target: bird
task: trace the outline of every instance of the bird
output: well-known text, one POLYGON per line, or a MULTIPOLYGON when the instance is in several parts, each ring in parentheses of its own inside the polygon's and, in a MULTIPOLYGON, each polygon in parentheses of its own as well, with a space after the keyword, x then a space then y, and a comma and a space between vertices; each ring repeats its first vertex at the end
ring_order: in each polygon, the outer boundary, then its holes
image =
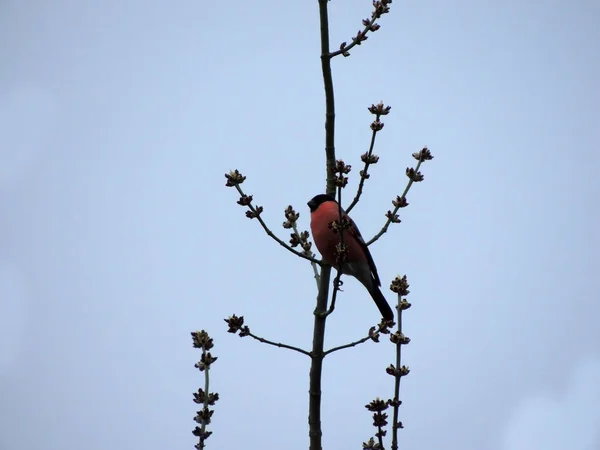
MULTIPOLYGON (((356 278, 368 291, 378 308, 384 320, 389 321, 394 319, 394 314, 386 299, 379 288, 381 283, 373 258, 358 228, 352 219, 342 210, 342 215, 350 221, 350 227, 344 229, 343 239, 348 251, 345 260, 342 265, 342 273, 356 278)), ((334 231, 329 225, 333 222, 339 220, 339 204, 332 195, 320 194, 312 198, 307 204, 311 212, 310 226, 315 244, 327 264, 336 266, 336 246, 340 241, 339 233, 334 231)))

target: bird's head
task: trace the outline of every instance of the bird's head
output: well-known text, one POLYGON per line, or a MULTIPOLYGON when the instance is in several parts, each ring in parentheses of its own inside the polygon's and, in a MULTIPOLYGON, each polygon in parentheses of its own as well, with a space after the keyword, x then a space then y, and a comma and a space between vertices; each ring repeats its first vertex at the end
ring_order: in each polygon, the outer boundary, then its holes
POLYGON ((335 198, 330 195, 326 194, 319 194, 312 198, 307 204, 309 207, 311 212, 313 212, 323 203, 329 201, 331 201, 336 202, 335 198))

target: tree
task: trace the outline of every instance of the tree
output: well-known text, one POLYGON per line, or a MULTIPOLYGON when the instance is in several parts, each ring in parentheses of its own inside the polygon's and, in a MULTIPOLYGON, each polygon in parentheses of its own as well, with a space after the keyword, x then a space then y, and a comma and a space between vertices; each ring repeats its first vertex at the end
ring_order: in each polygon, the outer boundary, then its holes
MULTIPOLYGON (((398 446, 398 430, 403 427, 399 419, 399 392, 401 378, 409 374, 409 369, 401 363, 401 348, 411 340, 402 334, 402 312, 412 306, 404 298, 409 294, 407 276, 398 276, 391 282, 390 289, 397 294, 397 323, 383 320, 376 326, 372 326, 364 337, 341 346, 325 349, 325 333, 327 317, 334 312, 336 299, 341 287, 342 269, 348 249, 344 244, 344 232, 350 225, 344 217, 342 207, 342 193, 347 184, 351 166, 335 156, 335 104, 331 60, 338 56, 349 57, 351 49, 367 40, 369 35, 381 27, 376 21, 389 12, 392 0, 374 0, 371 16, 362 21, 363 28, 353 37, 350 43, 343 42, 336 51, 330 51, 329 34, 328 0, 318 0, 320 20, 321 46, 321 60, 325 97, 325 118, 326 194, 335 196, 340 206, 338 219, 330 224, 339 234, 340 242, 336 251, 336 275, 331 283, 331 267, 313 253, 308 231, 299 231, 297 225, 299 214, 291 205, 285 209, 283 227, 292 230, 289 244, 277 236, 262 219, 263 207, 253 203, 253 196, 244 192, 241 186, 246 179, 237 169, 226 174, 226 186, 235 188, 239 195, 238 204, 247 208, 246 215, 249 219, 256 219, 264 230, 273 240, 293 254, 310 262, 318 288, 314 318, 312 350, 308 350, 264 338, 252 332, 242 316, 233 315, 226 319, 230 333, 235 333, 242 337, 248 336, 260 342, 300 353, 310 358, 309 405, 308 413, 310 450, 322 450, 321 405, 321 376, 325 357, 334 352, 350 348, 368 341, 378 342, 382 334, 388 335, 395 348, 395 361, 385 371, 395 379, 393 398, 387 400, 375 399, 365 407, 373 413, 373 424, 377 430, 369 440, 363 443, 363 449, 385 449, 384 438, 387 434, 388 416, 385 410, 393 408, 391 449, 396 450, 398 446), (333 288, 330 296, 330 283, 333 288)), ((204 373, 204 387, 194 394, 194 401, 203 406, 194 419, 199 425, 193 431, 199 439, 196 449, 205 448, 206 440, 211 434, 207 429, 213 413, 212 407, 218 399, 218 393, 209 393, 209 369, 216 359, 211 353, 213 341, 205 330, 192 333, 194 347, 202 350, 202 358, 195 366, 204 373)), ((406 168, 407 183, 401 195, 396 196, 392 203, 394 208, 386 212, 386 220, 380 231, 365 243, 370 245, 382 237, 392 223, 400 223, 398 211, 408 205, 406 197, 414 182, 422 182, 423 176, 419 170, 422 163, 433 158, 429 150, 425 147, 411 155, 417 162, 415 167, 406 168)), ((377 134, 385 127, 380 118, 389 114, 391 107, 380 102, 367 108, 376 117, 370 126, 372 132, 369 150, 360 156, 364 164, 355 195, 345 211, 349 213, 360 201, 366 180, 370 178, 369 167, 379 162, 379 157, 373 153, 377 134)))

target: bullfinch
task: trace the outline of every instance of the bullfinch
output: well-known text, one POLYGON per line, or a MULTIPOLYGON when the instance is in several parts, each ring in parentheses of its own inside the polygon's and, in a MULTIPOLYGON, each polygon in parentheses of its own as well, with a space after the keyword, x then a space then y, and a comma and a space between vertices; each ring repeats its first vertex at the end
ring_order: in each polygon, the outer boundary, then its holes
MULTIPOLYGON (((350 228, 346 228, 343 233, 343 239, 348 251, 346 258, 342 266, 342 273, 353 276, 365 286, 378 308, 384 320, 394 320, 393 312, 379 288, 381 284, 375 264, 367 246, 357 227, 350 217, 342 210, 343 216, 348 218, 351 224, 350 228)), ((327 264, 335 266, 336 258, 335 248, 340 241, 340 234, 331 229, 330 224, 335 221, 339 220, 339 208, 338 203, 331 195, 321 194, 311 199, 307 204, 311 212, 311 230, 315 244, 327 264)))

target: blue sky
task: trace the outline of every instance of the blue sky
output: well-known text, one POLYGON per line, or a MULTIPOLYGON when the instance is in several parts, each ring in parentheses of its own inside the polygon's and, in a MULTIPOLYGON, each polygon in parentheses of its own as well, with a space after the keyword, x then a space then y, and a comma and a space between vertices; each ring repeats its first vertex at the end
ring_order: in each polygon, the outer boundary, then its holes
MULTIPOLYGON (((243 187, 265 208, 264 219, 283 237, 283 209, 290 203, 300 212, 300 228, 308 229, 307 200, 324 189, 324 101, 320 69, 317 2, 252 2, 64 1, 46 2, 4 0, 0 5, 0 399, 0 448, 9 450, 48 449, 194 448, 192 394, 201 384, 189 331, 206 328, 216 341, 212 388, 220 393, 208 448, 265 448, 265 442, 278 442, 293 450, 307 447, 308 360, 303 356, 228 335, 222 318, 236 312, 261 336, 309 348, 315 292, 310 266, 270 241, 255 222, 248 221, 222 174, 236 167, 249 177, 243 187)), ((362 201, 352 214, 367 239, 380 229, 391 200, 403 189, 411 154, 427 144, 436 158, 423 166, 425 181, 412 189, 400 223, 371 248, 384 284, 398 274, 408 274, 413 307, 405 317, 405 333, 412 338, 403 361, 412 369, 402 386, 402 447, 516 450, 536 448, 586 450, 599 448, 600 309, 598 298, 600 165, 599 6, 593 2, 465 2, 394 2, 379 31, 344 58, 333 61, 337 108, 337 154, 354 167, 351 190, 370 137, 368 106, 381 100, 393 107, 376 142, 380 163, 374 166, 362 201)), ((375 397, 391 397, 392 381, 383 370, 394 358, 390 344, 368 344, 327 358, 324 375, 324 448, 358 448, 372 433, 370 416, 363 406, 375 397)), ((380 317, 360 283, 348 279, 325 338, 331 347, 360 337, 380 317)), ((371 10, 370 1, 330 1, 332 47, 354 35, 371 10)))

